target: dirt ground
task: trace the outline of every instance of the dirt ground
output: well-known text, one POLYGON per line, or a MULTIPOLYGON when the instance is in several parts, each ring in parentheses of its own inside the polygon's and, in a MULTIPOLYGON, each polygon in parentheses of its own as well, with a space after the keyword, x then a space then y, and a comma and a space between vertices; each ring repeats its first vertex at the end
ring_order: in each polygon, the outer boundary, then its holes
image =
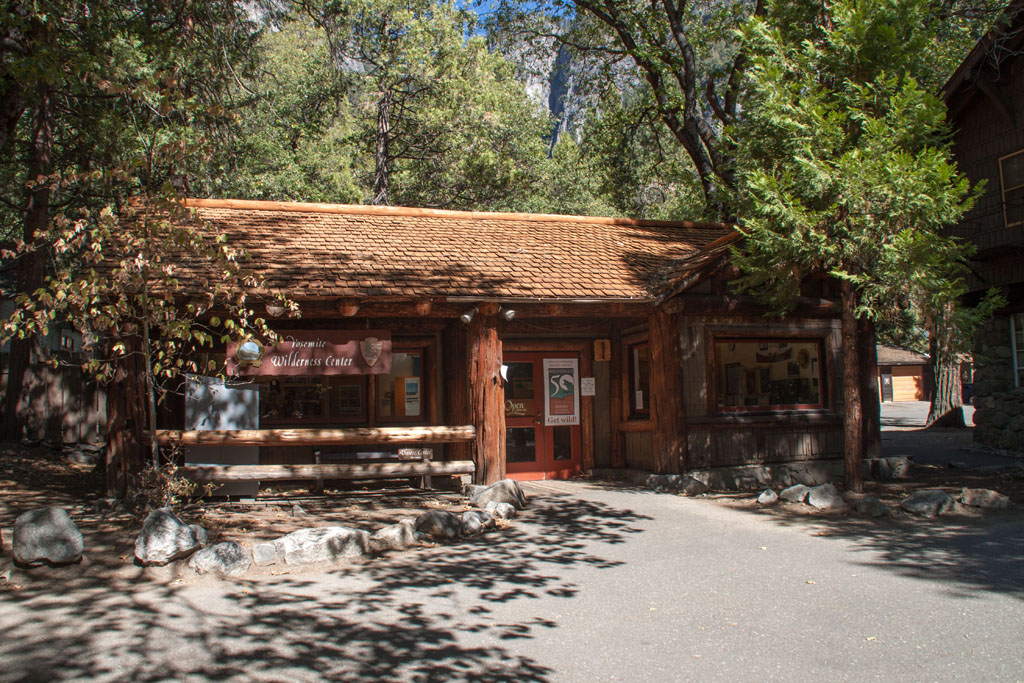
MULTIPOLYGON (((129 578, 147 573, 135 565, 134 544, 146 512, 106 507, 100 493, 102 482, 91 466, 68 461, 59 452, 47 447, 0 446, 0 533, 4 542, 0 557, 0 590, 17 587, 4 577, 10 570, 10 555, 14 521, 21 512, 40 507, 55 506, 67 509, 83 534, 86 551, 79 572, 95 578, 106 576, 129 578)), ((262 489, 258 498, 245 502, 219 499, 184 505, 179 514, 185 522, 202 525, 209 533, 209 544, 232 540, 247 546, 273 539, 304 527, 337 525, 372 531, 433 508, 460 512, 468 507, 463 496, 455 493, 402 486, 400 482, 387 488, 357 486, 348 491, 328 490, 323 494, 313 494, 308 488, 262 489)), ((19 570, 22 580, 54 569, 19 570)), ((159 568, 148 571, 156 578, 176 578, 161 575, 159 568)), ((275 568, 266 573, 279 573, 284 568, 275 568)))
MULTIPOLYGON (((134 543, 145 514, 119 508, 102 510, 101 481, 91 466, 67 461, 59 452, 44 446, 30 447, 0 446, 0 533, 4 542, 0 555, 0 590, 18 589, 11 573, 11 546, 13 523, 20 513, 37 507, 58 506, 68 510, 85 537, 86 554, 81 566, 60 570, 33 570, 16 574, 22 581, 50 575, 55 571, 72 576, 132 578, 147 575, 134 561, 134 543)), ((303 487, 286 490, 265 489, 250 502, 216 500, 184 506, 181 515, 187 522, 200 524, 208 530, 210 543, 232 540, 250 546, 308 526, 343 525, 370 531, 436 507, 458 512, 467 508, 464 497, 454 493, 403 487, 377 488, 367 485, 318 495, 303 487)), ((973 461, 986 464, 970 470, 944 465, 916 465, 910 479, 886 482, 865 481, 864 494, 878 497, 895 511, 889 518, 874 520, 848 512, 846 516, 819 512, 807 505, 783 503, 761 508, 755 500, 759 492, 713 493, 706 496, 712 503, 778 516, 801 516, 844 517, 844 524, 888 524, 915 523, 915 519, 898 509, 899 500, 918 489, 940 488, 955 496, 965 487, 994 489, 1010 497, 1015 509, 1009 513, 995 513, 960 507, 950 514, 951 518, 968 518, 994 514, 1020 514, 1024 507, 1024 477, 999 468, 999 463, 1012 464, 1013 458, 998 458, 971 445, 969 430, 903 430, 884 432, 886 455, 905 451, 944 452, 968 465, 973 461)), ((267 573, 280 573, 288 568, 269 568, 267 573)), ((158 578, 179 578, 148 571, 158 578)))

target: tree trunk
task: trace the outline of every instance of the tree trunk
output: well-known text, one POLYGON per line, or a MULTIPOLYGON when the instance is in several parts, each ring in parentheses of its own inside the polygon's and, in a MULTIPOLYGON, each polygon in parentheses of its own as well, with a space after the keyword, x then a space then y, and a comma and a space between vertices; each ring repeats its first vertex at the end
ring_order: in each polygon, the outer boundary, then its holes
POLYGON ((945 427, 962 428, 966 426, 962 406, 962 389, 958 355, 950 347, 948 325, 953 312, 953 302, 944 305, 943 311, 933 319, 929 345, 932 384, 930 394, 930 409, 926 423, 927 427, 945 427))
MULTIPOLYGON (((29 152, 26 180, 30 184, 26 192, 26 211, 23 218, 23 232, 22 237, 27 249, 18 262, 18 292, 32 294, 43 284, 43 254, 37 240, 48 228, 50 208, 50 191, 48 182, 36 183, 37 178, 48 175, 51 171, 52 135, 52 96, 49 86, 41 82, 37 89, 38 102, 32 126, 32 140, 29 152)), ((36 342, 36 335, 30 334, 22 338, 16 337, 12 339, 9 357, 7 385, 4 401, 4 417, 0 436, 6 441, 19 441, 22 436, 22 425, 18 410, 22 392, 24 377, 31 359, 31 352, 36 342)))
POLYGON ((863 416, 863 428, 862 432, 864 457, 875 460, 881 456, 880 413, 875 326, 871 319, 864 317, 858 321, 858 354, 860 385, 863 416))
POLYGON ((385 90, 378 102, 378 109, 375 148, 375 173, 372 205, 389 205, 389 146, 391 134, 390 115, 394 96, 390 90, 385 90))
POLYGON ((106 479, 108 495, 121 498, 138 487, 139 475, 145 465, 149 449, 145 434, 147 423, 148 403, 145 370, 138 337, 125 340, 129 352, 118 361, 114 376, 107 388, 107 452, 105 461, 106 479))
POLYGON ((842 351, 844 410, 844 475, 846 490, 860 493, 863 489, 861 466, 863 454, 861 396, 857 341, 857 320, 855 316, 856 295, 852 284, 844 280, 841 285, 842 297, 841 313, 842 319, 842 351))

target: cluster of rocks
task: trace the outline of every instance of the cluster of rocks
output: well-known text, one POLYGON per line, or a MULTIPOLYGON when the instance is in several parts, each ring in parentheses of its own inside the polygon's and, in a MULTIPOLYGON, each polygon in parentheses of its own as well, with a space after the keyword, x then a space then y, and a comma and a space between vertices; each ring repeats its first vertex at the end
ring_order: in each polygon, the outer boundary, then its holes
MULTIPOLYGON (((796 484, 777 493, 771 489, 765 489, 756 500, 763 506, 773 505, 780 501, 805 504, 822 511, 845 512, 851 508, 857 513, 877 517, 892 515, 894 511, 877 497, 847 494, 848 500, 830 483, 812 487, 796 484)), ((940 489, 931 489, 914 492, 900 501, 899 510, 918 516, 933 517, 956 510, 958 505, 987 509, 1008 509, 1011 505, 1008 497, 993 490, 964 488, 957 499, 940 489)))
MULTIPOLYGON (((145 567, 159 567, 186 560, 195 573, 232 577, 244 575, 253 566, 316 564, 367 558, 376 553, 409 548, 424 540, 451 542, 496 528, 498 519, 510 519, 527 506, 527 500, 517 481, 503 480, 492 485, 475 487, 470 503, 474 508, 458 514, 446 510, 432 509, 414 518, 408 518, 370 533, 362 530, 341 526, 302 528, 267 543, 257 543, 250 550, 236 542, 231 541, 208 545, 208 532, 201 526, 184 522, 169 508, 154 509, 146 518, 135 544, 136 563, 145 567)), ((80 562, 84 551, 83 536, 66 510, 53 507, 29 511, 17 517, 14 528, 13 551, 15 561, 22 566, 65 565, 80 562)), ((305 511, 293 509, 293 516, 307 517, 305 511)))

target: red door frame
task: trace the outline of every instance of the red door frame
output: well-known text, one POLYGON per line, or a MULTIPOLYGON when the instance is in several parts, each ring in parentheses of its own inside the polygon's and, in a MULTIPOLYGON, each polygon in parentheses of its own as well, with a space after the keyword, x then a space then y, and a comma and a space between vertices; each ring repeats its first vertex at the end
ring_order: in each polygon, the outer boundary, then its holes
POLYGON ((534 405, 530 415, 516 416, 509 414, 509 399, 506 400, 506 430, 517 428, 534 428, 535 461, 523 462, 506 462, 507 477, 519 480, 565 479, 581 474, 581 429, 579 424, 567 426, 570 430, 571 458, 567 460, 554 460, 554 426, 544 426, 544 402, 546 395, 546 384, 543 377, 543 359, 578 359, 580 354, 569 352, 532 352, 506 352, 503 359, 505 363, 530 362, 533 366, 534 405))

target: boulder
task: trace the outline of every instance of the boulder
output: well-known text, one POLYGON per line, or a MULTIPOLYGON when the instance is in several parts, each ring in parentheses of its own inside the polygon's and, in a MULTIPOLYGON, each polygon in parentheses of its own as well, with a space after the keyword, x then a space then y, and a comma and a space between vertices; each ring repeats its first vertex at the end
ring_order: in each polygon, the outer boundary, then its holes
POLYGON ((267 566, 276 564, 278 560, 277 551, 277 544, 272 543, 259 543, 254 545, 252 553, 253 559, 253 563, 259 566, 267 566))
POLYGON ((278 556, 287 564, 304 564, 324 562, 336 562, 341 560, 365 557, 369 554, 369 536, 366 532, 346 527, 334 526, 300 529, 290 533, 274 541, 278 556))
POLYGON ((448 511, 433 509, 418 516, 415 522, 415 529, 420 532, 437 540, 457 540, 462 534, 462 519, 457 515, 448 511))
POLYGON ((964 488, 961 493, 958 499, 961 504, 986 509, 1008 509, 1010 506, 1010 500, 1008 496, 989 489, 976 489, 964 488))
POLYGON ((827 511, 840 511, 845 510, 847 506, 845 501, 834 486, 831 484, 822 484, 810 488, 807 497, 807 503, 817 509, 827 511))
POLYGON ((887 506, 880 500, 876 497, 870 496, 865 496, 859 500, 853 505, 856 512, 874 517, 880 517, 884 515, 888 512, 887 506))
POLYGON ((779 499, 778 494, 773 490, 769 488, 761 493, 757 500, 758 503, 766 506, 775 504, 779 499))
POLYGON ((467 536, 476 535, 495 527, 496 523, 494 518, 489 512, 481 510, 467 510, 462 515, 462 533, 467 536))
POLYGON ((135 545, 135 555, 139 563, 145 566, 153 565, 162 566, 172 561, 186 557, 198 550, 200 546, 192 529, 179 518, 168 508, 155 509, 147 516, 135 545))
POLYGON ((201 526, 197 524, 190 524, 189 527, 193 532, 195 538, 201 548, 205 548, 208 544, 209 538, 208 532, 201 526))
POLYGON ((692 477, 687 477, 686 479, 678 489, 680 494, 691 497, 700 495, 706 493, 708 488, 704 483, 692 477))
POLYGON ((919 490, 901 501, 900 508, 912 514, 928 517, 933 517, 944 513, 952 508, 955 502, 951 496, 942 490, 919 490))
POLYGON ((469 501, 471 505, 481 508, 485 508, 489 502, 508 503, 521 510, 527 506, 527 500, 518 482, 511 479, 505 479, 489 486, 475 494, 469 501))
POLYGON ((383 527, 370 535, 370 544, 372 549, 378 552, 388 550, 402 550, 415 545, 416 541, 414 529, 414 523, 405 521, 383 527))
POLYGON ((499 503, 492 500, 485 508, 486 512, 490 513, 495 519, 501 519, 505 520, 513 518, 516 516, 516 509, 513 505, 506 503, 499 503))
POLYGON ((779 495, 783 501, 801 503, 805 502, 810 491, 809 487, 803 484, 795 484, 795 485, 785 488, 779 495))
POLYGON ((213 573, 222 576, 240 576, 246 573, 251 565, 251 560, 249 555, 242 546, 235 542, 222 542, 200 550, 193 555, 189 562, 189 566, 199 574, 213 573))
POLYGON ((81 533, 66 511, 56 507, 51 507, 27 511, 16 518, 13 531, 12 548, 15 561, 24 565, 38 565, 42 564, 61 565, 75 563, 81 560, 84 548, 84 540, 81 533))
POLYGON ((896 457, 887 457, 879 458, 877 462, 878 468, 878 478, 881 480, 888 480, 903 479, 909 477, 912 469, 912 463, 908 457, 898 456, 896 457))

